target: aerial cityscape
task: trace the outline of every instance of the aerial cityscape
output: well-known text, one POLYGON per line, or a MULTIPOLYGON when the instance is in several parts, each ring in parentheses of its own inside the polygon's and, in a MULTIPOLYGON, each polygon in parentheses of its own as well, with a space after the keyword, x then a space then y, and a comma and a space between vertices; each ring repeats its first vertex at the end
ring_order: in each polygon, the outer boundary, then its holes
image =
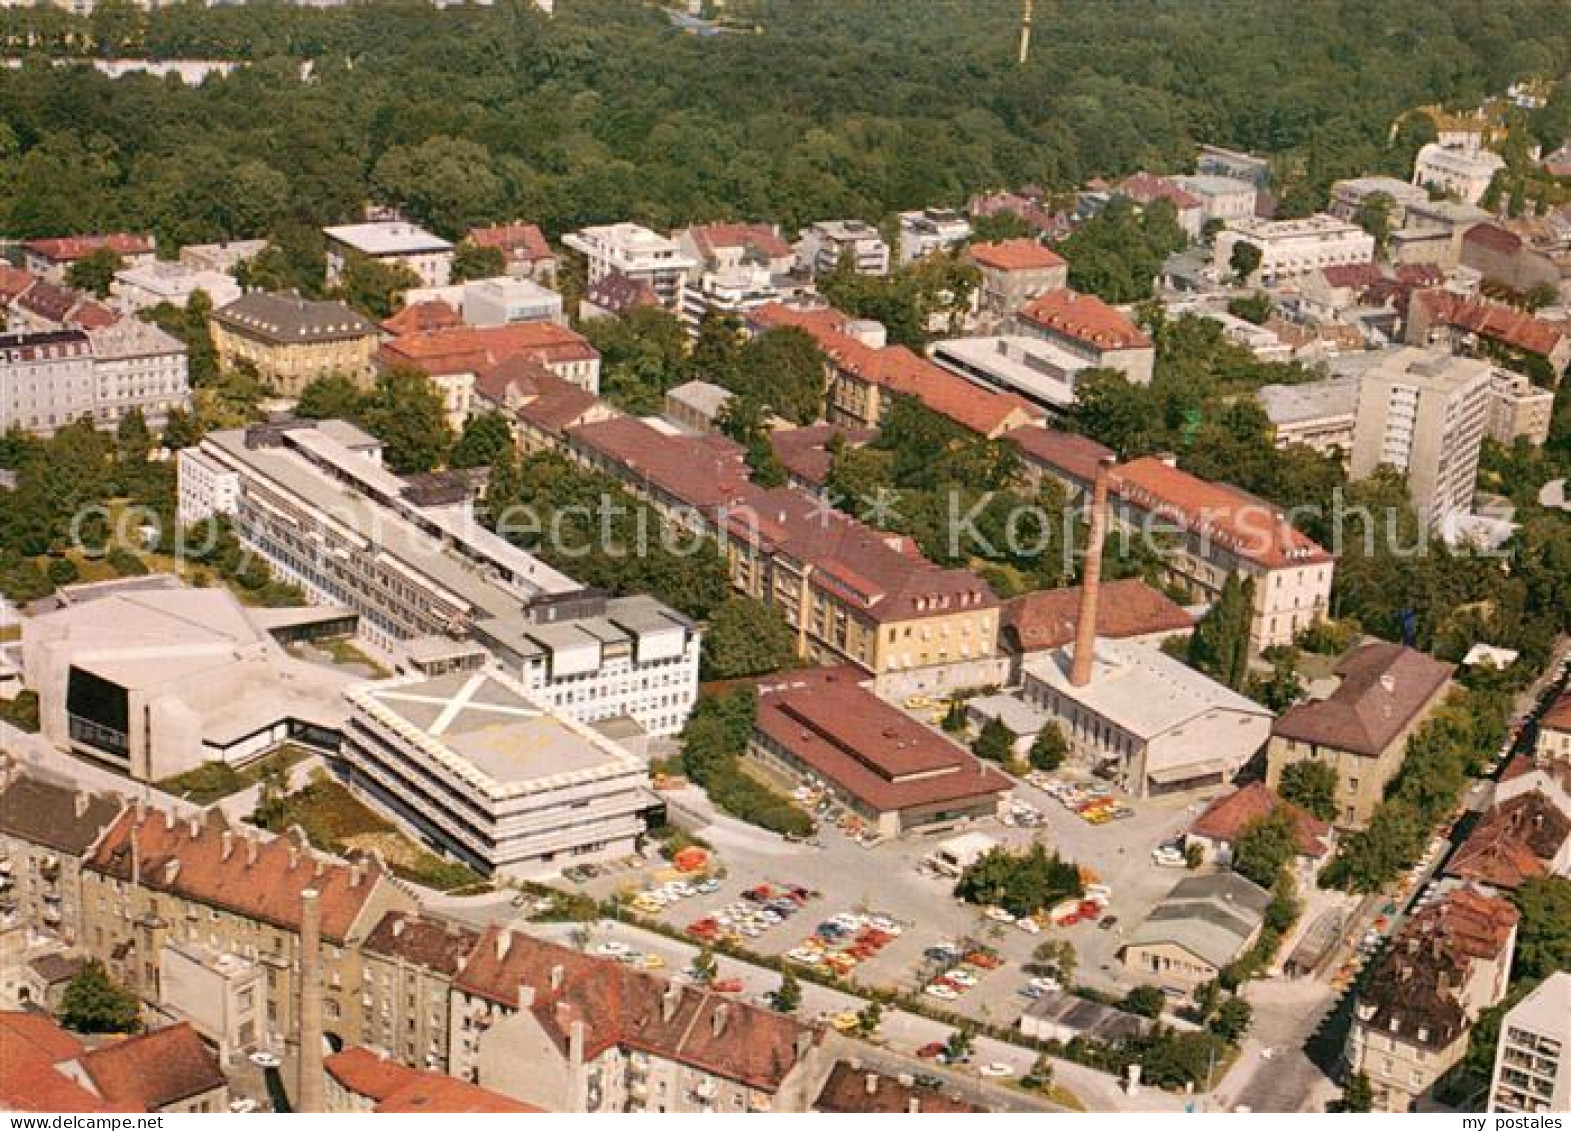
POLYGON ((1571 1094, 1571 27, 1565 0, 1393 0, 1375 8, 1213 0, 0 0, 0 1114, 28 1128, 27 1114, 931 1113, 1353 1113, 1462 1115, 1461 1129, 1563 1127, 1571 1094))

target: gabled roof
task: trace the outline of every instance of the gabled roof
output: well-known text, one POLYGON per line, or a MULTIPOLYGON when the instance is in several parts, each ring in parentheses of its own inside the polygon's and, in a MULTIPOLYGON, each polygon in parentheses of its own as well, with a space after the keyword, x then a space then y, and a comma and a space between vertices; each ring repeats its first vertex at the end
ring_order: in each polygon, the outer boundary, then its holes
POLYGON ((574 445, 597 454, 689 506, 701 510, 737 501, 751 490, 742 449, 730 439, 719 435, 690 436, 665 433, 634 417, 622 416, 581 425, 568 430, 574 445))
POLYGON ((107 234, 35 239, 24 241, 24 249, 58 263, 72 263, 101 250, 109 250, 120 256, 133 256, 151 253, 155 247, 153 239, 149 236, 121 232, 107 234))
POLYGON ((381 366, 409 365, 433 376, 467 372, 478 374, 490 367, 513 358, 527 358, 547 365, 596 359, 600 355, 585 338, 570 329, 551 322, 525 322, 483 327, 458 326, 403 334, 382 345, 376 356, 381 366))
POLYGON ((450 921, 437 920, 422 915, 400 911, 390 911, 383 917, 366 937, 363 948, 367 953, 408 963, 441 975, 451 976, 460 968, 464 957, 472 951, 479 937, 478 932, 472 928, 450 921))
POLYGON ((1098 467, 1102 460, 1115 457, 1113 450, 1086 436, 1037 425, 1027 425, 1007 433, 1001 438, 1016 448, 1024 460, 1088 484, 1094 481, 1098 467))
POLYGON ((12 267, 0 261, 0 306, 7 305, 14 301, 36 283, 37 279, 27 271, 12 267))
POLYGON ((1152 341, 1132 320, 1096 296, 1064 288, 1036 296, 1018 311, 1017 317, 1038 327, 1103 351, 1152 348, 1152 341))
POLYGON ((152 1112, 226 1086, 227 1081, 212 1053, 189 1023, 181 1023, 96 1048, 79 1059, 98 1093, 108 1102, 152 1112))
POLYGON ((1285 802, 1262 782, 1257 781, 1214 800, 1189 829, 1189 834, 1220 842, 1233 843, 1248 826, 1285 806, 1293 821, 1298 855, 1321 859, 1330 851, 1331 826, 1295 805, 1285 802))
POLYGON ((1571 834, 1571 819, 1542 793, 1535 791, 1511 798, 1491 808, 1449 861, 1446 869, 1449 874, 1504 890, 1514 890, 1530 879, 1548 874, 1563 845, 1571 834))
POLYGON ((584 1060, 591 1060, 613 1046, 642 1051, 768 1092, 776 1092, 797 1063, 806 1042, 820 1035, 790 1018, 690 986, 675 984, 618 963, 494 926, 487 929, 454 985, 459 990, 514 1010, 519 1008, 521 986, 533 991, 529 1011, 562 1055, 566 1056, 575 1025, 583 1025, 584 1060))
POLYGON ((1420 304, 1430 321, 1452 326, 1533 354, 1547 356, 1561 344, 1566 335, 1556 326, 1518 309, 1479 297, 1470 297, 1442 289, 1416 291, 1411 300, 1420 304))
POLYGON ((339 944, 346 940, 382 876, 381 865, 373 859, 350 864, 320 856, 302 843, 304 834, 276 837, 254 830, 232 830, 220 809, 209 808, 201 818, 178 819, 172 814, 138 806, 126 809, 84 861, 83 868, 129 883, 135 871, 142 886, 298 932, 301 891, 314 888, 320 895, 322 937, 339 944))
POLYGON ((1540 728, 1561 731, 1571 731, 1571 691, 1567 691, 1559 697, 1551 707, 1543 715, 1540 720, 1540 728))
POLYGON ((619 315, 636 308, 659 306, 659 295, 647 280, 633 278, 621 272, 611 271, 587 289, 585 299, 593 305, 614 315, 619 315))
POLYGON ((1335 667, 1341 683, 1328 698, 1298 704, 1288 709, 1274 724, 1273 735, 1376 757, 1415 720, 1451 677, 1455 666, 1437 661, 1422 653, 1390 642, 1374 641, 1349 652, 1335 667))
POLYGON ((407 333, 426 332, 463 326, 464 322, 462 315, 448 303, 437 298, 411 304, 381 322, 380 326, 383 331, 396 337, 407 333))
POLYGON ((0 786, 0 833, 74 857, 80 857, 115 819, 124 803, 120 797, 103 794, 90 794, 64 782, 21 772, 0 786))
POLYGON ((908 1076, 897 1078, 840 1059, 835 1065, 814 1103, 814 1110, 826 1113, 906 1114, 910 1112, 925 1113, 979 1113, 991 1110, 958 1097, 952 1097, 938 1088, 907 1082, 908 1076))
POLYGON ((789 476, 815 486, 823 486, 831 468, 832 456, 828 448, 837 436, 849 449, 858 448, 870 442, 877 434, 875 430, 850 428, 829 424, 794 428, 780 428, 770 432, 769 441, 782 466, 789 476))
POLYGON ((135 1105, 110 1103, 55 1066, 81 1055, 85 1050, 81 1042, 43 1015, 21 1012, 0 1012, 0 1111, 57 1113, 66 1112, 101 1112, 146 1110, 135 1105))
POLYGON ((328 1056, 323 1063, 324 1071, 347 1091, 373 1101, 373 1111, 380 1113, 462 1114, 467 1113, 535 1113, 540 1109, 463 1080, 437 1072, 420 1070, 400 1063, 362 1046, 356 1046, 328 1056))
POLYGON ((535 224, 515 223, 474 229, 468 233, 467 239, 473 244, 483 247, 493 247, 501 250, 510 262, 534 262, 556 258, 539 227, 535 224))
MULTIPOLYGON (((1097 613, 1097 636, 1118 639, 1193 629, 1195 617, 1139 578, 1103 582, 1097 613)), ((1075 640, 1082 589, 1078 586, 1025 593, 1006 602, 1000 619, 1003 629, 1012 629, 1022 652, 1038 652, 1060 647, 1075 640)))
POLYGON ((789 243, 770 225, 758 223, 717 223, 691 226, 687 231, 701 254, 707 258, 719 249, 743 248, 761 258, 771 260, 791 257, 794 253, 789 243))
POLYGON ((1463 243, 1472 245, 1504 255, 1515 255, 1523 248, 1523 242, 1517 235, 1498 225, 1491 223, 1480 223, 1469 228, 1463 235, 1463 243))
POLYGON ((1133 201, 1143 204, 1159 199, 1169 200, 1179 212, 1199 208, 1202 202, 1174 181, 1144 172, 1140 172, 1128 178, 1118 186, 1119 193, 1133 201))

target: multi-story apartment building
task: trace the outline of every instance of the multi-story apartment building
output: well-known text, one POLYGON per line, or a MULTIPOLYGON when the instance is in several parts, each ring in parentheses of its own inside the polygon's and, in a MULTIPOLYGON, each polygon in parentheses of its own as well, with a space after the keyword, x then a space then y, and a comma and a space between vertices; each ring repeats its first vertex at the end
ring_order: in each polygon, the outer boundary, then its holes
MULTIPOLYGON (((82 864, 82 927, 79 946, 105 963, 113 977, 148 1002, 194 1020, 221 1012, 208 995, 227 989, 236 999, 222 1004, 221 1014, 254 1018, 253 1030, 234 1034, 235 1048, 262 1047, 282 1051, 299 1039, 302 892, 319 893, 323 1022, 326 1030, 345 1043, 361 1043, 363 980, 358 946, 388 911, 414 911, 415 899, 372 858, 347 863, 316 854, 300 835, 274 837, 253 829, 232 828, 216 807, 201 816, 179 817, 138 804, 126 809, 95 844, 82 864), (227 976, 165 984, 164 950, 171 947, 217 959, 225 954, 262 968, 262 978, 227 976)), ((217 1044, 224 1034, 203 1034, 217 1044)))
POLYGON ((376 363, 383 368, 406 366, 423 371, 440 384, 463 378, 470 388, 500 366, 516 361, 530 361, 592 394, 598 393, 601 359, 599 352, 579 333, 550 321, 529 321, 498 325, 454 327, 402 334, 385 343, 376 354, 376 363))
POLYGON ((722 273, 745 266, 755 266, 774 276, 789 274, 797 265, 796 252, 772 224, 718 223, 685 228, 673 234, 683 251, 694 263, 690 281, 705 273, 722 273))
POLYGON ((1250 623, 1250 648, 1254 652, 1276 644, 1290 644, 1296 632, 1328 615, 1334 556, 1294 528, 1275 507, 1228 484, 1208 482, 1180 470, 1167 458, 1145 457, 1117 467, 1111 485, 1115 519, 1128 536, 1145 537, 1162 556, 1167 579, 1199 599, 1215 600, 1229 576, 1236 574, 1253 582, 1253 611, 1250 623))
POLYGON ((929 345, 930 358, 937 364, 992 392, 1016 396, 1059 419, 1074 408, 1078 375, 1095 366, 1083 358, 1043 339, 1018 335, 942 339, 929 345))
POLYGON ((1540 388, 1524 375, 1502 368, 1495 368, 1492 372, 1488 389, 1486 430, 1488 435, 1498 443, 1510 447, 1519 439, 1535 447, 1541 447, 1548 438, 1553 412, 1554 392, 1540 388))
POLYGON ((1200 202, 1202 229, 1206 222, 1220 220, 1226 225, 1255 216, 1258 191, 1255 182, 1231 176, 1201 174, 1170 177, 1179 188, 1200 202))
POLYGON ((1439 525, 1448 514, 1469 512, 1476 483, 1480 448, 1485 432, 1493 370, 1486 361, 1460 358, 1433 351, 1409 348, 1400 350, 1364 372, 1360 385, 1350 465, 1353 478, 1368 477, 1378 466, 1391 466, 1405 474, 1412 504, 1433 527, 1439 525))
POLYGON ((386 914, 366 936, 361 947, 360 1035, 368 1046, 381 1050, 403 1064, 445 1072, 448 1066, 449 1014, 453 980, 478 942, 479 931, 450 920, 441 920, 397 909, 386 914))
POLYGON ((22 245, 25 269, 53 284, 65 284, 70 267, 100 251, 107 251, 119 257, 123 266, 133 267, 150 265, 155 260, 156 242, 153 236, 127 233, 106 234, 25 240, 22 245))
POLYGON ((899 213, 899 263, 906 265, 938 252, 958 248, 971 237, 972 228, 964 213, 947 208, 927 208, 899 213))
POLYGON ((1558 380, 1571 370, 1571 335, 1560 326, 1503 303, 1442 288, 1416 291, 1409 300, 1405 337, 1410 345, 1448 348, 1474 356, 1484 354, 1511 359, 1513 366, 1542 368, 1548 377, 1558 380))
POLYGON ((450 1039, 452 1074, 553 1112, 807 1112, 831 1065, 825 1035, 790 1018, 696 987, 674 983, 504 929, 489 927, 455 980, 450 1039))
POLYGON ((530 874, 560 870, 564 862, 589 862, 627 856, 646 827, 643 814, 654 806, 645 763, 588 726, 554 712, 503 671, 490 667, 427 678, 415 674, 348 690, 351 707, 343 753, 352 771, 351 784, 450 854, 487 873, 530 874))
POLYGON ((974 243, 967 250, 967 255, 981 275, 980 306, 984 312, 999 318, 1006 317, 1040 294, 1065 288, 1067 284, 1067 263, 1060 255, 1033 239, 1017 238, 991 243, 974 243))
POLYGON ((372 357, 380 340, 376 325, 340 301, 312 301, 293 295, 253 292, 212 313, 209 323, 220 366, 228 370, 243 362, 255 368, 258 377, 283 396, 298 396, 311 381, 329 373, 340 373, 365 386, 372 376, 372 357))
POLYGON ((1539 736, 1535 751, 1539 758, 1546 761, 1571 764, 1571 691, 1562 695, 1540 719, 1539 736))
POLYGON ((1328 212, 1343 220, 1356 222, 1365 204, 1371 197, 1384 196, 1389 201, 1387 219, 1392 230, 1405 227, 1408 205, 1429 203, 1429 194, 1423 187, 1386 176, 1366 176, 1335 181, 1331 186, 1328 212))
POLYGON ((323 228, 327 240, 326 261, 326 282, 329 287, 337 285, 350 258, 357 255, 386 264, 408 268, 424 287, 445 286, 449 282, 454 250, 451 243, 407 221, 380 221, 323 228))
POLYGON ((91 340, 80 330, 61 330, 48 332, 0 335, 0 426, 46 436, 83 417, 92 418, 96 411, 97 391, 91 340))
POLYGON ((1415 159, 1412 184, 1425 187, 1433 186, 1468 204, 1477 204, 1487 190, 1495 174, 1506 165, 1504 159, 1496 153, 1480 148, 1467 149, 1447 147, 1437 143, 1430 143, 1421 147, 1415 159))
POLYGON ((1358 376, 1341 376, 1299 384, 1262 386, 1255 394, 1271 423, 1273 443, 1278 449, 1302 444, 1321 454, 1339 453, 1344 456, 1352 450, 1361 382, 1358 376))
POLYGON ((1257 189, 1264 189, 1270 181, 1270 161, 1266 158, 1209 144, 1204 144, 1199 147, 1196 164, 1196 171, 1198 175, 1220 177, 1245 182, 1257 189))
POLYGON ((610 599, 601 592, 535 603, 507 617, 482 620, 475 625, 475 636, 527 690, 561 713, 590 724, 621 716, 631 717, 648 735, 665 736, 680 732, 696 700, 702 635, 692 622, 645 594, 610 599))
POLYGON ((1131 319, 1093 295, 1084 294, 1065 288, 1040 294, 1017 310, 1011 323, 1012 332, 1046 341, 1085 363, 1087 367, 1110 368, 1121 372, 1134 384, 1150 384, 1154 367, 1155 349, 1152 341, 1131 319))
POLYGON ((1292 705, 1273 725, 1268 753, 1268 785, 1278 789, 1286 767, 1301 761, 1321 761, 1336 769, 1335 824, 1342 828, 1365 828, 1388 784, 1400 770, 1410 737, 1448 694, 1453 667, 1398 644, 1376 641, 1359 647, 1337 663, 1338 686, 1328 697, 1292 705))
POLYGON ((1571 971, 1555 971, 1502 1017, 1488 1108, 1489 1112, 1550 1113, 1571 1111, 1571 997, 1571 971))
POLYGON ((662 306, 673 311, 680 309, 687 275, 697 267, 698 261, 683 250, 681 243, 637 224, 626 222, 586 228, 563 237, 562 243, 586 256, 589 286, 593 287, 609 276, 619 275, 652 288, 662 306))
POLYGON ((1234 247, 1240 243, 1252 243, 1261 253, 1260 263, 1250 280, 1268 286, 1299 278, 1330 266, 1371 263, 1374 258, 1374 238, 1357 225, 1332 215, 1322 213, 1304 218, 1272 221, 1249 218, 1241 220, 1217 233, 1213 247, 1213 269, 1224 275, 1232 275, 1231 259, 1234 247))
POLYGON ((298 422, 210 433, 199 446, 180 452, 180 520, 189 524, 214 514, 230 514, 242 545, 259 554, 280 577, 299 585, 313 602, 351 609, 359 615, 358 631, 372 644, 392 651, 422 636, 464 637, 478 618, 507 615, 539 595, 577 591, 577 583, 478 524, 463 493, 429 497, 381 466, 379 445, 343 422, 329 421, 314 425, 298 422))
POLYGON ((848 258, 853 270, 860 274, 885 275, 889 271, 891 255, 889 246, 876 227, 859 220, 815 222, 801 232, 797 246, 798 261, 816 276, 833 271, 843 258, 848 258))
POLYGON ((187 346, 157 326, 129 316, 108 327, 90 332, 95 386, 94 423, 101 428, 114 428, 131 410, 139 410, 150 427, 161 429, 172 409, 190 407, 187 346))
POLYGON ((53 934, 71 944, 81 939, 81 858, 116 817, 124 804, 118 796, 86 792, 72 782, 30 769, 25 773, 6 756, 0 755, 0 910, 0 932, 16 925, 32 931, 53 934))
POLYGON ((1347 1073, 1364 1075, 1372 1084, 1375 1112, 1405 1112, 1464 1056, 1470 1030, 1481 1012, 1504 998, 1516 941, 1518 913, 1510 902, 1465 888, 1454 889, 1410 918, 1380 957, 1354 1001, 1353 1024, 1342 1056, 1347 1073))

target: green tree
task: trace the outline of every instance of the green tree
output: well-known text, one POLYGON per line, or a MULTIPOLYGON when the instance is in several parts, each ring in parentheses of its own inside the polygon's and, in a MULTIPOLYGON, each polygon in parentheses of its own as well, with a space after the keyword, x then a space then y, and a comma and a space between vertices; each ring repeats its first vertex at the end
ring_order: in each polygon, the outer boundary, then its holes
POLYGON ((942 728, 946 733, 957 734, 961 733, 968 727, 968 708, 964 699, 957 696, 948 700, 945 714, 942 720, 942 728))
POLYGON ((1012 760, 1014 736, 999 718, 994 717, 986 721, 972 744, 972 752, 980 759, 999 764, 1005 764, 1012 760))
POLYGON ((1130 989, 1118 1006, 1126 1012, 1153 1019, 1160 1017, 1164 1011, 1166 1000, 1161 989, 1153 985, 1142 984, 1130 989))
POLYGON ((1068 745, 1061 726, 1055 721, 1048 721, 1033 741, 1028 754, 1029 763, 1033 768, 1047 772, 1055 771, 1063 765, 1068 753, 1068 745))
POLYGON ((1371 1083, 1366 1075, 1361 1073, 1351 1076, 1346 1082, 1340 1104, 1341 1110, 1350 1113, 1367 1113, 1372 1111, 1374 1099, 1371 1083))
POLYGON ((786 971, 782 976, 780 984, 770 996, 770 1007, 781 1014, 794 1014, 801 1004, 802 994, 800 983, 793 973, 786 971))
POLYGON ((691 968, 694 983, 700 986, 708 987, 715 981, 718 971, 718 962, 713 950, 704 946, 692 961, 691 968))
POLYGON ((153 438, 141 409, 134 407, 118 421, 116 432, 116 441, 123 458, 132 463, 141 463, 146 461, 153 447, 153 438))
POLYGON ((878 1001, 874 1000, 868 1002, 866 1006, 857 1013, 857 1023, 856 1028, 858 1035, 864 1039, 870 1038, 876 1035, 882 1022, 883 1016, 883 1007, 878 1001))
POLYGON ((1233 870, 1264 888, 1271 888, 1278 876, 1298 852, 1295 823, 1290 813, 1280 805, 1270 813, 1255 819, 1240 831, 1233 849, 1233 870))
POLYGON ((505 274, 507 268, 506 257, 500 248, 479 245, 465 240, 456 246, 450 272, 451 282, 458 283, 480 279, 494 278, 505 274))
POLYGON ((420 280, 411 269, 401 264, 383 261, 353 252, 346 257, 335 291, 337 297, 376 320, 387 319, 398 308, 406 291, 420 285, 420 280))
POLYGON ((1223 1040, 1230 1044, 1236 1044, 1247 1031, 1252 1020, 1252 1008, 1248 1002, 1238 996, 1230 996, 1221 1003, 1215 1015, 1210 1021, 1208 1028, 1223 1040))
POLYGON ((1019 854, 999 848, 990 850, 963 872, 954 889, 955 895, 966 902, 981 906, 1002 906, 1018 917, 1034 914, 1064 899, 1080 895, 1083 890, 1078 870, 1074 864, 1047 850, 1043 844, 1036 841, 1019 854))
POLYGON ((1229 267, 1238 283, 1245 284, 1253 277, 1260 267, 1263 257, 1262 252, 1258 245, 1246 240, 1239 240, 1233 245, 1229 258, 1229 267))
POLYGON ((685 379, 686 353, 686 336, 679 320, 670 312, 660 308, 634 308, 619 317, 596 318, 583 323, 579 328, 602 355, 601 395, 630 414, 643 415, 660 412, 665 392, 685 379))
POLYGON ((371 179, 381 198, 405 209, 413 218, 434 228, 437 232, 453 238, 492 216, 501 202, 505 186, 496 170, 491 152, 479 142, 437 134, 415 144, 393 146, 375 164, 371 179))
POLYGON ((162 440, 163 446, 173 451, 195 446, 201 441, 203 433, 197 420, 192 414, 176 406, 168 411, 162 440))
POLYGON ((514 442, 512 431, 506 417, 496 410, 488 410, 468 417, 461 433, 451 452, 448 462, 453 468, 473 468, 492 465, 500 453, 512 447, 514 442))
POLYGON ((1374 239, 1377 257, 1384 257, 1392 229, 1392 216, 1395 203, 1389 194, 1382 192, 1374 192, 1368 194, 1362 199, 1354 216, 1354 222, 1374 239))
POLYGON ((1571 970, 1571 879, 1559 876, 1546 876, 1529 879, 1511 897, 1519 912, 1517 947, 1513 963, 1513 976, 1520 979, 1542 979, 1559 970, 1571 970))
POLYGON ((1190 665, 1234 690, 1240 689, 1248 672, 1249 630, 1253 614, 1253 579, 1230 574, 1224 583, 1218 598, 1202 617, 1189 639, 1186 658, 1190 665))
POLYGON ((971 1031, 964 1027, 952 1031, 945 1045, 945 1057, 951 1063, 963 1063, 969 1060, 974 1048, 974 1037, 971 1031))
POLYGON ((1312 815, 1322 820, 1331 821, 1336 817, 1335 799, 1338 783, 1337 771, 1332 763, 1313 760, 1303 760, 1287 766, 1280 777, 1279 792, 1283 799, 1299 806, 1312 815))
POLYGON ((302 389, 294 410, 297 416, 315 420, 338 419, 360 421, 367 397, 351 377, 339 371, 330 371, 313 379, 302 389))
POLYGON ((1077 966, 1077 953, 1072 942, 1066 939, 1049 939, 1037 945, 1033 951, 1032 960, 1033 968, 1048 973, 1066 985, 1072 984, 1077 966))
POLYGON ((62 1001, 61 1020, 66 1027, 82 1033, 133 1033, 141 1029, 140 1004, 135 995, 113 982, 102 962, 95 958, 89 958, 67 985, 62 1001))
POLYGON ((767 330, 741 347, 736 362, 733 391, 755 399, 796 424, 808 424, 820 418, 823 412, 826 378, 823 356, 815 340, 800 327, 784 326, 767 330))
POLYGON ((101 299, 109 296, 116 273, 124 267, 122 256, 108 248, 100 248, 71 264, 67 271, 67 281, 72 287, 92 293, 101 299))
POLYGON ((360 420, 365 428, 383 442, 385 462, 398 474, 426 472, 439 466, 452 443, 443 398, 427 375, 421 371, 404 367, 396 367, 380 374, 374 387, 367 396, 360 420))
POLYGON ((702 659, 707 679, 734 679, 768 674, 793 665, 796 657, 794 636, 789 626, 777 610, 751 598, 733 597, 726 600, 717 611, 704 635, 702 659))
POLYGON ((1264 292, 1257 292, 1252 295, 1234 297, 1227 302, 1228 313, 1256 325, 1262 325, 1269 319, 1274 307, 1274 302, 1271 296, 1264 292))

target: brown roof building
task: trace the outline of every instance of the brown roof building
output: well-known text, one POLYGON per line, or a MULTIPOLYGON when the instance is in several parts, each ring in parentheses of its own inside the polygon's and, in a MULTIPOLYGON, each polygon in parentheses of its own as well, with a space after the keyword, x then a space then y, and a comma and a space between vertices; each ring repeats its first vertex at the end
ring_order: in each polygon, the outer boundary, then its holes
POLYGON ((1571 336, 1559 327, 1516 308, 1478 296, 1468 296, 1441 289, 1415 291, 1408 303, 1406 337, 1408 344, 1465 346, 1474 341, 1485 340, 1519 356, 1541 359, 1558 379, 1571 369, 1571 336))
POLYGON ((1216 799, 1200 815, 1186 833, 1186 843, 1199 843, 1217 863, 1230 863, 1232 849, 1241 834, 1250 826, 1284 808, 1292 820, 1297 854, 1306 862, 1305 872, 1312 872, 1329 857, 1334 841, 1333 827, 1295 805, 1284 801, 1262 782, 1257 781, 1216 799))
POLYGON ((1051 428, 1032 425, 1010 431, 1001 438, 1015 449, 1033 489, 1039 489, 1044 476, 1054 479, 1064 486, 1071 500, 1086 497, 1094 483, 1098 467, 1102 461, 1116 456, 1111 449, 1088 437, 1051 428))
MULTIPOLYGON (((1109 639, 1160 639, 1192 630, 1196 622, 1195 616, 1137 577, 1103 582, 1097 612, 1096 636, 1109 639)), ((1051 650, 1071 643, 1075 638, 1079 617, 1082 591, 1079 586, 1029 592, 1006 601, 1002 611, 1001 643, 1006 650, 1026 654, 1051 650)))
POLYGON ((1571 875, 1571 817, 1543 793, 1536 791, 1509 798, 1491 807, 1447 863, 1447 874, 1503 891, 1513 891, 1529 880, 1549 875, 1571 875))
POLYGON ((863 447, 877 437, 876 431, 824 424, 795 428, 777 428, 770 433, 770 443, 790 482, 801 489, 816 493, 824 491, 832 462, 831 447, 838 442, 848 449, 863 447))
POLYGON ((1067 285, 1067 263, 1060 255, 1033 239, 1016 238, 992 243, 973 243, 966 253, 981 275, 980 302, 982 309, 997 317, 1006 317, 1043 292, 1061 289, 1067 285))
POLYGON ((1095 366, 1119 370, 1134 384, 1148 384, 1152 380, 1155 352, 1153 342, 1131 319, 1096 296, 1081 293, 1065 287, 1040 294, 1018 310, 1013 319, 1014 332, 1044 340, 1095 366))
POLYGON ((0 849, 10 862, 12 886, 3 896, 22 922, 40 924, 69 942, 81 939, 81 863, 83 856, 121 811, 123 800, 115 795, 86 793, 65 778, 53 778, 33 769, 24 773, 0 754, 0 849))
POLYGON ((860 673, 844 668, 794 672, 760 684, 759 705, 749 754, 795 778, 823 781, 838 802, 859 816, 878 836, 897 836, 911 831, 930 832, 974 818, 996 814, 1000 799, 1012 786, 1011 780, 951 741, 907 716, 862 686, 860 673))
POLYGON ((224 1113, 227 1105, 227 1082, 215 1059, 193 1028, 182 1023, 121 1040, 110 1040, 92 1050, 44 1016, 24 1013, 0 1013, 0 1110, 52 1112, 127 1112, 224 1113))
POLYGON ((1385 786, 1400 770, 1409 738, 1447 694, 1454 667, 1397 644, 1377 640, 1354 649, 1337 664, 1335 671, 1340 683, 1328 698, 1293 705, 1275 722, 1268 750, 1268 783, 1276 790, 1287 766, 1303 760, 1328 761, 1337 770, 1336 825, 1345 828, 1363 828, 1384 794, 1385 786))
POLYGON ((537 224, 513 223, 503 225, 472 229, 466 238, 471 243, 480 247, 495 248, 503 252, 507 274, 521 278, 531 278, 548 286, 553 285, 558 260, 537 224))
POLYGON ((361 1112, 417 1114, 535 1113, 541 1109, 448 1075, 409 1067, 361 1045, 328 1056, 323 1064, 327 1079, 327 1109, 329 1113, 354 1113, 361 1112))
POLYGON ((856 1061, 841 1061, 836 1063, 814 1104, 814 1110, 821 1113, 860 1114, 982 1113, 991 1110, 970 1102, 958 1095, 947 1095, 939 1088, 913 1083, 861 1067, 856 1061))

